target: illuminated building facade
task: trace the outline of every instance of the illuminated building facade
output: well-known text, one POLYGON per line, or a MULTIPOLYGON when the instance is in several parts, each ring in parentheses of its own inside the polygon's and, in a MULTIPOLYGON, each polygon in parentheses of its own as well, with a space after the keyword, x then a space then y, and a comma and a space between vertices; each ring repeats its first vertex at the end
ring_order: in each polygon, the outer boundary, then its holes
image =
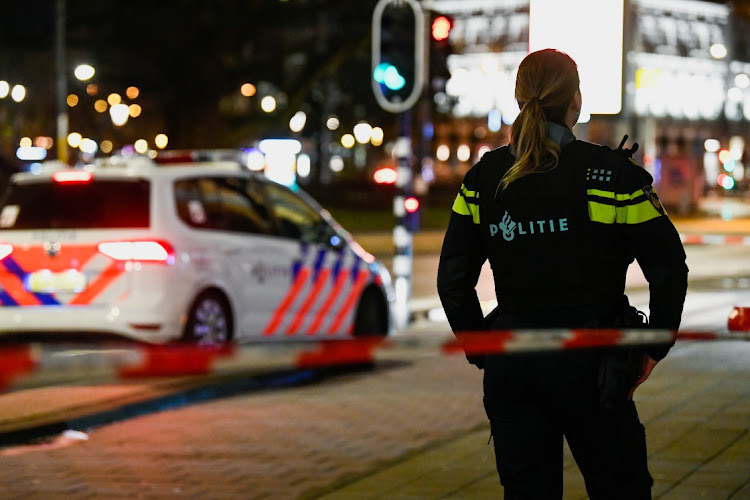
POLYGON ((436 171, 463 173, 485 150, 507 143, 508 129, 519 111, 514 97, 515 71, 528 51, 552 45, 569 53, 579 64, 584 107, 581 123, 573 130, 580 139, 617 146, 625 133, 641 144, 637 158, 653 174, 663 200, 683 212, 692 208, 696 197, 707 189, 747 190, 743 162, 750 108, 750 62, 742 61, 748 54, 741 22, 726 5, 696 0, 573 0, 566 2, 543 0, 431 0, 429 8, 455 16, 455 24, 450 37, 455 53, 447 59, 451 75, 443 95, 435 95, 436 102, 450 104, 452 120, 435 124, 435 147, 446 146, 453 152, 466 145, 473 151, 469 161, 459 161, 454 152, 437 158, 436 171), (591 78, 616 73, 622 84, 594 83, 591 78), (607 108, 600 106, 599 92, 616 90, 615 107, 610 96, 607 108), (604 40, 606 33, 596 31, 602 28, 618 36, 613 40, 604 40), (603 8, 601 4, 614 5, 615 11, 591 11, 603 8), (587 109, 587 102, 596 108, 587 109))

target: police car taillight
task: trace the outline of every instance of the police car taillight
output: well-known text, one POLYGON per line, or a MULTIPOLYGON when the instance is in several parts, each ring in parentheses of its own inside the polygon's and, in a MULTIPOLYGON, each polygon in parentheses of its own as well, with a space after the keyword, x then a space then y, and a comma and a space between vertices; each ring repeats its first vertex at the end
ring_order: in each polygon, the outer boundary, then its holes
POLYGON ((120 261, 132 261, 162 263, 172 264, 174 261, 174 251, 172 247, 169 243, 163 241, 149 240, 138 240, 134 241, 111 241, 99 243, 98 248, 99 252, 113 259, 120 261))
POLYGON ((92 172, 83 170, 65 170, 56 172, 52 176, 53 180, 58 183, 67 184, 82 184, 90 182, 92 180, 93 176, 92 172))
POLYGON ((13 246, 11 244, 1 243, 0 244, 0 261, 2 260, 11 254, 13 250, 13 246))

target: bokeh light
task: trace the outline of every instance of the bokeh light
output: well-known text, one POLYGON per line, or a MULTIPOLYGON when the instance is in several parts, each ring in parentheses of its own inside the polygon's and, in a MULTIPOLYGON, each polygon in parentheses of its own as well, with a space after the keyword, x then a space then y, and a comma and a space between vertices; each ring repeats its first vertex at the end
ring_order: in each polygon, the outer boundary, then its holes
POLYGON ((68 135, 67 140, 68 145, 73 148, 78 148, 83 138, 80 133, 77 132, 73 132, 68 135))
POLYGON ((250 83, 245 83, 241 86, 240 90, 241 94, 246 97, 252 97, 257 91, 256 86, 250 83))
POLYGON ((161 133, 155 136, 154 143, 158 149, 165 149, 168 143, 168 138, 166 134, 161 133))
POLYGON ((95 69, 91 65, 87 64, 79 64, 74 70, 74 74, 77 79, 81 81, 85 81, 91 79, 95 74, 95 69))

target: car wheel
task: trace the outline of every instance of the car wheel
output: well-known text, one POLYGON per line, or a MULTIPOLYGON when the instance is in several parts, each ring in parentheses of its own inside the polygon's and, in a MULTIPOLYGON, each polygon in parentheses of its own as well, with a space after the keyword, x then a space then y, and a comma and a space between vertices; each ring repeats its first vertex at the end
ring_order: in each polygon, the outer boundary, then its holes
POLYGON ((362 295, 356 314, 354 326, 354 334, 356 337, 367 336, 386 336, 388 332, 388 311, 382 294, 377 288, 368 288, 362 295))
POLYGON ((231 311, 227 300, 221 293, 214 291, 207 291, 198 296, 194 302, 189 313, 183 336, 184 341, 201 345, 222 345, 231 342, 233 337, 233 324, 231 311))

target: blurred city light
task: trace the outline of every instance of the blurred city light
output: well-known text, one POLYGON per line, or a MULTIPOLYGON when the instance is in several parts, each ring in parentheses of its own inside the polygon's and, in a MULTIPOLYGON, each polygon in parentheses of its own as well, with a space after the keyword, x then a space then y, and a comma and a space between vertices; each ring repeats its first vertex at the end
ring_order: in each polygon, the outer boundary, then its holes
POLYGON ((583 104, 582 114, 619 114, 622 106, 622 87, 624 19, 624 0, 570 0, 563 2, 556 0, 532 0, 529 6, 529 51, 533 51, 553 47, 565 52, 575 60, 578 66, 583 104), (591 19, 607 20, 605 22, 586 23, 585 28, 580 24, 582 11, 591 19))
POLYGON ((733 177, 729 175, 723 173, 719 175, 717 180, 719 185, 726 190, 732 190, 735 186, 735 181, 733 177))
POLYGON ((265 156, 259 149, 255 148, 251 148, 246 151, 245 161, 248 168, 253 171, 260 171, 264 170, 265 166, 265 156))
POLYGON ((9 94, 10 90, 10 86, 8 82, 3 80, 0 80, 0 98, 6 98, 9 94))
POLYGON ((246 97, 252 97, 257 92, 256 86, 250 83, 245 83, 241 86, 240 90, 241 94, 246 97))
POLYGON ((501 111, 497 109, 492 109, 488 114, 487 120, 489 131, 496 132, 500 130, 502 126, 502 115, 501 111))
POLYGON ((261 108, 264 112, 269 113, 273 112, 276 108, 277 104, 275 98, 271 96, 265 96, 261 101, 261 108))
POLYGON ((716 59, 722 59, 727 56, 727 49, 722 43, 716 43, 711 46, 709 50, 712 57, 716 59))
POLYGON ((69 107, 74 107, 78 104, 79 100, 78 96, 74 94, 69 94, 66 99, 66 102, 69 107))
POLYGON ((745 147, 745 139, 741 136, 737 135, 733 136, 729 139, 729 146, 730 156, 733 160, 740 161, 744 153, 745 147))
POLYGON ((115 126, 122 126, 126 124, 128 120, 129 116, 129 107, 126 105, 121 103, 113 105, 109 108, 110 115, 112 122, 115 126))
POLYGON ((97 112, 102 113, 106 112, 108 108, 108 106, 107 102, 101 99, 98 99, 94 104, 94 108, 97 112))
POLYGON ((154 143, 158 149, 165 149, 168 144, 168 138, 166 134, 160 133, 161 134, 157 134, 154 140, 154 143))
POLYGON ((358 122, 353 128, 353 133, 356 141, 361 144, 365 144, 370 142, 371 138, 372 130, 372 126, 365 122, 358 122))
POLYGON ((67 140, 68 145, 73 148, 78 148, 83 138, 80 133, 76 132, 73 132, 68 135, 67 140))
POLYGON ((301 132, 304 128, 306 124, 307 116, 303 111, 297 111, 292 117, 289 122, 289 126, 291 131, 297 133, 301 132))
POLYGON ((373 173, 373 177, 374 181, 378 184, 395 184, 397 177, 397 173, 395 169, 391 167, 383 167, 378 169, 373 173))
POLYGON ((87 85, 86 90, 87 94, 91 96, 93 96, 97 94, 99 89, 97 84, 92 83, 87 85))
POLYGON ((416 212, 419 208, 420 204, 419 200, 415 197, 411 196, 404 199, 404 207, 407 213, 412 213, 416 212))
POLYGON ((741 74, 736 75, 734 80, 736 85, 740 88, 742 89, 747 88, 750 84, 750 78, 747 74, 743 73, 739 73, 741 74))
POLYGON ((384 138, 384 132, 382 128, 378 127, 373 127, 371 132, 371 136, 370 141, 373 146, 378 146, 382 145, 384 138))
POLYGON ((107 98, 107 102, 110 106, 114 106, 119 104, 122 102, 122 98, 119 94, 115 93, 111 93, 107 98))
POLYGON ((438 41, 448 40, 452 26, 452 23, 449 18, 444 15, 440 15, 433 20, 431 27, 431 34, 434 39, 438 41))
POLYGON ((406 81, 405 77, 401 75, 398 68, 392 64, 388 63, 381 63, 374 68, 373 77, 375 81, 386 86, 389 90, 400 90, 406 85, 406 81))
POLYGON ((133 118, 139 117, 142 112, 142 108, 140 105, 136 104, 130 104, 128 107, 128 115, 133 118))
POLYGON ((346 133, 348 134, 344 134, 341 138, 341 143, 344 147, 348 149, 353 147, 354 146, 356 141, 353 135, 346 133))
POLYGON ((265 175, 270 179, 288 186, 293 186, 295 183, 295 170, 296 156, 301 150, 301 144, 298 140, 292 139, 264 139, 259 142, 258 146, 260 150, 265 156, 265 175))
POLYGON ((305 154, 300 154, 297 159, 296 168, 297 176, 305 178, 309 176, 311 172, 311 159, 309 155, 305 154))
POLYGON ((23 85, 17 84, 12 87, 11 94, 10 92, 11 97, 15 102, 19 102, 23 101, 26 96, 26 89, 23 85))
POLYGON ((340 122, 338 117, 333 115, 328 118, 326 122, 326 126, 329 130, 333 131, 338 129, 340 125, 340 122))
POLYGON ((47 136, 38 136, 34 139, 33 144, 35 146, 42 147, 49 150, 53 147, 54 143, 54 138, 47 136))
POLYGON ((446 145, 442 144, 444 145, 439 145, 436 151, 436 158, 441 161, 446 161, 449 159, 450 155, 450 148, 446 145))
POLYGON ((456 154, 458 160, 464 162, 468 161, 471 156, 471 150, 469 146, 465 144, 461 144, 457 149, 456 154))
POLYGON ((139 96, 140 92, 138 88, 134 86, 131 86, 126 89, 126 96, 131 100, 135 99, 139 96))
POLYGON ((74 74, 77 79, 81 81, 85 81, 91 79, 95 74, 95 69, 91 65, 87 64, 79 64, 74 70, 74 74))
POLYGON ((432 182, 435 178, 434 171, 434 167, 432 159, 429 157, 425 157, 422 162, 421 171, 421 176, 424 181, 428 183, 432 182))
POLYGON ((733 87, 729 89, 728 88, 727 94, 728 98, 732 101, 737 102, 741 102, 743 98, 743 91, 737 87, 733 87))
POLYGON ((108 140, 105 140, 101 142, 100 147, 101 152, 107 154, 111 153, 114 148, 114 146, 112 142, 108 140))
POLYGON ((329 167, 331 171, 336 172, 341 172, 344 167, 344 162, 342 157, 338 155, 333 155, 329 161, 329 167))
POLYGON ((719 151, 720 147, 720 143, 718 140, 714 139, 706 139, 704 142, 704 149, 708 152, 712 152, 714 153, 719 151))
POLYGON ((135 151, 141 154, 144 154, 149 150, 148 143, 145 139, 139 139, 133 144, 135 151))
POLYGON ((82 152, 90 155, 94 155, 97 151, 98 147, 97 143, 93 140, 89 138, 84 138, 79 146, 79 148, 82 152))

